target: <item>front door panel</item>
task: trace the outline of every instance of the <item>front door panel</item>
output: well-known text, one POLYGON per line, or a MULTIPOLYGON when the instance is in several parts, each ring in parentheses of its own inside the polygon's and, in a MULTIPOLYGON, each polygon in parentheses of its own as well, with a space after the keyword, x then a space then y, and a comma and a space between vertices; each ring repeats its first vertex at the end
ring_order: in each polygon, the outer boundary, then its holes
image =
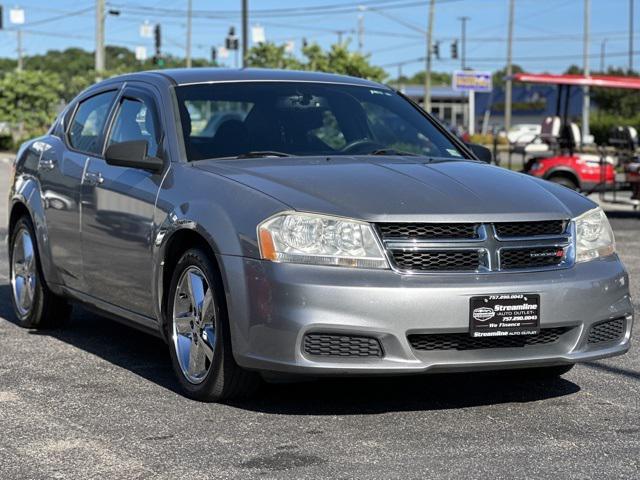
POLYGON ((161 177, 141 170, 110 166, 101 159, 90 159, 83 185, 82 234, 84 273, 89 295, 142 315, 153 316, 151 290, 151 249, 154 205, 161 177))

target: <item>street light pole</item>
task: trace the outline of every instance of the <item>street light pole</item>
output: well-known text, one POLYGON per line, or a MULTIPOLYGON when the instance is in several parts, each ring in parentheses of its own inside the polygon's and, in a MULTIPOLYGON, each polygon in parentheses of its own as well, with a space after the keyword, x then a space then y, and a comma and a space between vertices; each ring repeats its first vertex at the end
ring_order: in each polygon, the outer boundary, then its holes
POLYGON ((513 35, 514 13, 514 0, 509 0, 508 42, 507 49, 507 68, 506 75, 505 98, 505 110, 504 114, 505 122, 505 130, 508 132, 511 126, 512 106, 512 53, 513 35))
POLYGON ((247 67, 248 45, 248 0, 242 0, 242 67, 245 68, 247 67))
MULTIPOLYGON (((590 25, 590 0, 584 0, 584 40, 583 51, 584 73, 585 78, 590 77, 589 60, 589 49, 590 33, 589 29, 590 25)), ((582 141, 583 145, 586 137, 590 135, 589 121, 590 105, 590 91, 588 86, 584 86, 583 91, 582 127, 582 141)))
POLYGON ((634 45, 634 0, 629 0, 629 73, 633 73, 633 59, 634 51, 633 53, 634 45))
POLYGON ((431 80, 432 58, 432 39, 434 15, 435 0, 430 0, 427 31, 426 38, 425 76, 424 85, 424 95, 423 108, 427 113, 431 113, 431 80))
POLYGON ((95 57, 95 67, 96 77, 98 80, 102 78, 102 74, 105 69, 105 0, 96 0, 96 35, 95 40, 96 44, 95 57))
POLYGON ((187 34, 186 43, 186 67, 191 69, 192 65, 192 55, 191 51, 192 31, 192 0, 188 0, 187 11, 187 26, 186 31, 187 29, 186 36, 187 34))
POLYGON ((606 48, 607 38, 603 39, 601 43, 600 60, 600 72, 603 73, 605 72, 606 64, 605 60, 606 52, 606 48))

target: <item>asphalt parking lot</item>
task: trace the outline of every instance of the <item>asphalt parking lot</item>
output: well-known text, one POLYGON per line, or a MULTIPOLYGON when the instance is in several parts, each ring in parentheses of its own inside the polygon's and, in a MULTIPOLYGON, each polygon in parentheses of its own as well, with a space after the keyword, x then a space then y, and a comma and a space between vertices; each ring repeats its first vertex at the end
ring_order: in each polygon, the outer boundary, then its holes
MULTIPOLYGON (((539 381, 501 374, 462 374, 383 379, 355 379, 266 386, 254 400, 229 405, 201 404, 182 397, 172 374, 167 349, 161 341, 78 308, 67 328, 41 332, 24 330, 15 325, 11 309, 5 241, 7 165, 0 161, 0 344, 0 479, 91 478, 153 479, 204 478, 379 479, 470 478, 640 478, 640 351, 636 343, 628 355, 578 366, 562 379, 539 381)), ((636 308, 640 297, 640 215, 622 212, 612 219, 621 255, 630 271, 636 308)))

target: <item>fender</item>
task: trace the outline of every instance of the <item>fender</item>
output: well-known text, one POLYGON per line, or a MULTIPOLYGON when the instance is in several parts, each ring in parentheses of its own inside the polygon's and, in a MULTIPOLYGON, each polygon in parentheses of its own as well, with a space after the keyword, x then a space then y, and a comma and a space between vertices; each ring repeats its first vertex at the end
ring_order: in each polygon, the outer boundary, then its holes
POLYGON ((162 323, 163 311, 165 261, 168 247, 177 234, 186 230, 196 233, 206 242, 218 261, 223 284, 228 287, 225 262, 221 261, 225 256, 259 258, 259 251, 256 235, 256 226, 263 220, 281 211, 292 209, 286 205, 251 188, 219 176, 188 168, 181 171, 171 169, 161 185, 154 215, 154 231, 152 245, 152 264, 153 299, 154 311, 158 320, 162 323), (190 184, 192 192, 203 192, 192 201, 180 203, 177 199, 182 197, 182 190, 171 188, 175 184, 190 184), (238 202, 231 208, 221 206, 228 204, 228 198, 237 198, 238 202), (162 208, 166 205, 171 205, 170 210, 162 208))
MULTIPOLYGON (((44 279, 48 287, 56 294, 61 294, 61 280, 55 267, 51 261, 52 257, 44 208, 44 200, 39 180, 32 173, 22 172, 17 172, 10 194, 10 200, 9 219, 18 204, 25 206, 29 214, 35 230, 36 240, 36 246, 44 279)), ((36 140, 22 147, 17 156, 16 166, 24 161, 25 155, 35 155, 39 158, 44 153, 40 143, 36 140)))

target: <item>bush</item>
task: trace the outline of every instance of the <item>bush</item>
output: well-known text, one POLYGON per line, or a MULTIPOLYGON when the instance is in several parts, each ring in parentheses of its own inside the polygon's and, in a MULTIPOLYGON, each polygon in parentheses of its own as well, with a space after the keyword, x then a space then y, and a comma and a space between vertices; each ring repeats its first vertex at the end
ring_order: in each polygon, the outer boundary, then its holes
POLYGON ((621 126, 631 126, 635 128, 640 132, 640 113, 631 118, 606 113, 598 112, 590 118, 590 132, 594 137, 595 142, 600 145, 604 145, 608 143, 610 132, 614 127, 621 126))

